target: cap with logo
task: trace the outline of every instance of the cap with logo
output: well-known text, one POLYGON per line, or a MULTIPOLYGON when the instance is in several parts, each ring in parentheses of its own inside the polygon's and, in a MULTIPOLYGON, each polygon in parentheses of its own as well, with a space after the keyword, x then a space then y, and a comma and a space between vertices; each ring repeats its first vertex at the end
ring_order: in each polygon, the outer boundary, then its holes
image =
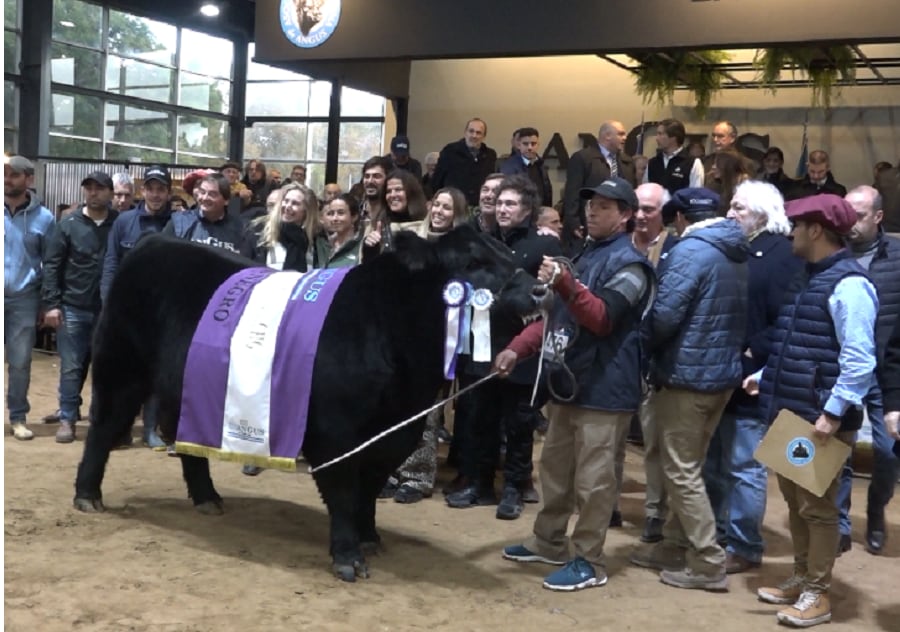
POLYGON ((410 146, 408 137, 404 136, 395 136, 392 140, 390 145, 392 153, 401 155, 409 153, 409 148, 410 146))
POLYGON ((169 171, 164 166, 158 165, 152 165, 145 169, 143 179, 144 183, 154 180, 164 183, 167 186, 171 186, 171 177, 169 171))
POLYGON ((31 161, 24 157, 19 155, 15 155, 8 158, 5 163, 13 172, 28 175, 34 175, 34 165, 31 161))
POLYGON ((857 214, 851 205, 841 197, 833 194, 819 194, 787 202, 785 206, 786 216, 792 220, 801 220, 818 223, 831 230, 841 235, 848 235, 857 221, 857 214))
POLYGON ((617 177, 612 177, 605 180, 598 186, 582 188, 579 193, 582 199, 590 199, 596 195, 613 200, 622 201, 631 209, 636 211, 639 205, 638 200, 633 187, 627 180, 617 177))
POLYGON ((94 182, 113 191, 114 187, 112 179, 107 173, 100 171, 95 171, 88 174, 81 182, 81 186, 85 186, 88 182, 94 182))
POLYGON ((663 219, 666 224, 674 220, 678 211, 687 216, 702 213, 717 213, 720 202, 720 198, 717 193, 707 188, 699 187, 690 187, 677 190, 672 198, 663 208, 663 219))

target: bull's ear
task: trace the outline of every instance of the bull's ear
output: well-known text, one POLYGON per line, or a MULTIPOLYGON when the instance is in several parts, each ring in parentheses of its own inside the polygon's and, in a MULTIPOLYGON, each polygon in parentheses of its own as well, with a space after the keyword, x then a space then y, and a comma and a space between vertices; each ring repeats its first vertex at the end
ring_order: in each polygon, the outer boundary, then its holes
POLYGON ((411 231, 399 231, 393 235, 394 255, 403 265, 411 271, 418 271, 423 270, 430 265, 436 264, 436 258, 432 247, 427 241, 411 231))

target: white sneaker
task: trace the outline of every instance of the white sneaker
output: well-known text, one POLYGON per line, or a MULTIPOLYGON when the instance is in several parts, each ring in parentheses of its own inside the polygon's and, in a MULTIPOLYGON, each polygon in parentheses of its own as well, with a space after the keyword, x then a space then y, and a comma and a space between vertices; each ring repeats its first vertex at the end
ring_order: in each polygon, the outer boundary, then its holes
POLYGON ((27 428, 24 422, 16 422, 11 424, 11 428, 13 436, 18 440, 29 440, 33 439, 34 435, 32 431, 27 428))

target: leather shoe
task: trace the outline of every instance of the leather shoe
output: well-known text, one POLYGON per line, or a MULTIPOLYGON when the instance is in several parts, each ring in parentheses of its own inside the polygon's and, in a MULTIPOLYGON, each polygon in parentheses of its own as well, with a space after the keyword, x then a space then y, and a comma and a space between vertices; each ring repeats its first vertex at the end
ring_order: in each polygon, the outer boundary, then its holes
POLYGON ((477 506, 496 505, 497 501, 495 493, 492 489, 481 488, 477 485, 468 485, 462 489, 446 496, 445 500, 448 505, 453 508, 465 508, 477 506))
POLYGON ((748 570, 760 567, 760 562, 750 560, 734 553, 727 553, 726 556, 725 569, 727 574, 735 574, 747 571, 748 570))
POLYGON ((850 551, 852 547, 852 540, 850 534, 841 534, 837 550, 837 556, 840 557, 844 553, 850 551))
POLYGON ((645 521, 644 529, 640 538, 641 542, 648 543, 662 542, 663 538, 662 530, 663 526, 663 519, 652 517, 647 517, 645 521))

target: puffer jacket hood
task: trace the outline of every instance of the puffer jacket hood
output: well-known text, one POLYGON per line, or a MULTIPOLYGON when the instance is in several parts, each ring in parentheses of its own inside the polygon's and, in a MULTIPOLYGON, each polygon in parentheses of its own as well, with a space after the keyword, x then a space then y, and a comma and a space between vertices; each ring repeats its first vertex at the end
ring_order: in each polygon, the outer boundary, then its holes
POLYGON ((689 227, 681 239, 699 239, 715 247, 731 260, 737 263, 743 263, 749 259, 750 251, 749 244, 738 223, 721 218, 714 218, 709 220, 705 220, 689 227))

